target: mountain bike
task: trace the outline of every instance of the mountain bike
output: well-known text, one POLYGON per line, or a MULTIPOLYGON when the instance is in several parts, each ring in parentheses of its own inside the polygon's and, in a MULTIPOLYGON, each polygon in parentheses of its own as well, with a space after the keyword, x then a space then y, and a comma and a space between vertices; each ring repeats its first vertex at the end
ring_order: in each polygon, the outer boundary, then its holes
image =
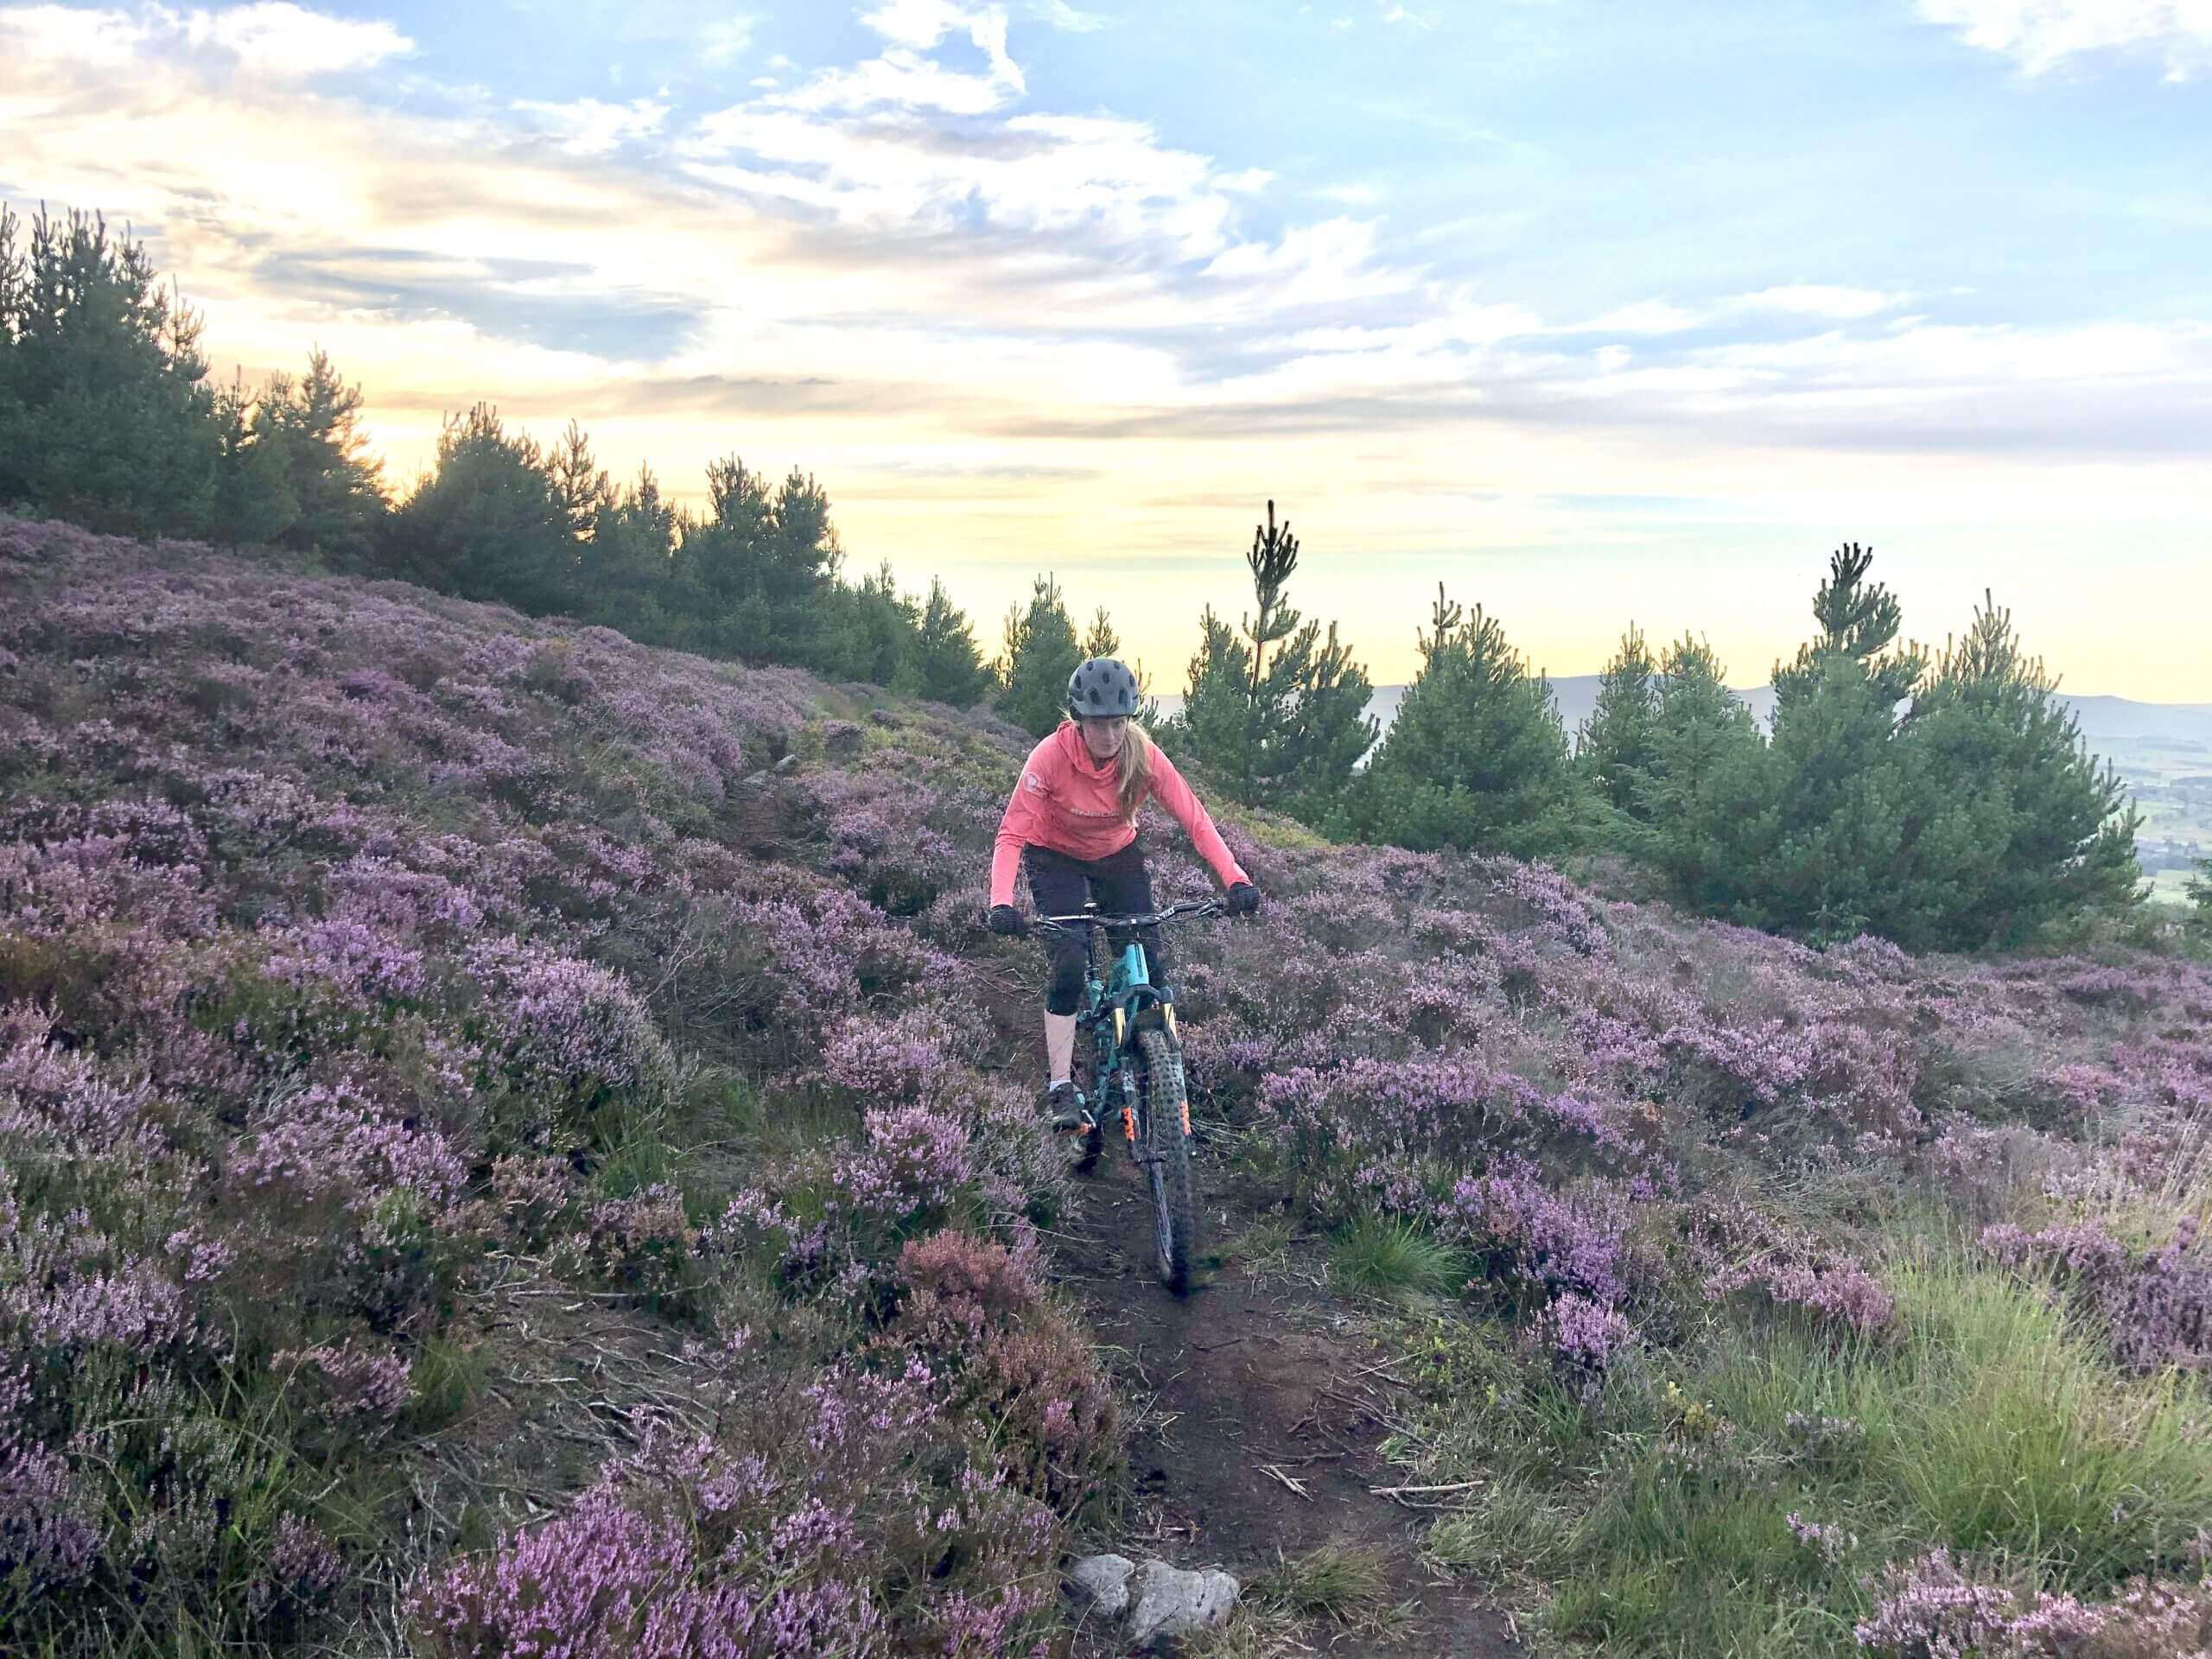
POLYGON ((1188 1290, 1198 1251, 1191 1166, 1192 1138, 1179 1038, 1172 996, 1166 988, 1153 985, 1145 950, 1133 931, 1147 926, 1223 915, 1226 906, 1217 898, 1140 914, 1103 915, 1090 904, 1081 914, 1036 918, 1032 931, 1046 935, 1084 931, 1087 959, 1083 1001, 1077 1013, 1078 1052, 1090 1060, 1077 1169, 1093 1168, 1103 1150, 1107 1123, 1116 1123, 1131 1159, 1147 1181, 1154 1201, 1158 1271, 1164 1284, 1179 1296, 1188 1290), (1109 962, 1102 933, 1127 938, 1109 962))

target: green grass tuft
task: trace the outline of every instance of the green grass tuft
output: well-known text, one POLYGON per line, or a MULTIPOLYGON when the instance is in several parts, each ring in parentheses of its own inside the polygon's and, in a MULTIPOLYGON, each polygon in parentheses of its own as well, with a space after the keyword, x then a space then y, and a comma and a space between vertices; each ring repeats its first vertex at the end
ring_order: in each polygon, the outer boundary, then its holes
POLYGON ((1368 1544, 1336 1541, 1321 1545, 1295 1560, 1284 1560, 1255 1580, 1251 1592, 1260 1602, 1301 1618, 1327 1617, 1346 1624, 1365 1623, 1380 1614, 1389 1605, 1389 1578, 1386 1556, 1378 1548, 1368 1544))
MULTIPOLYGON (((2152 1382, 2120 1375, 2088 1332, 2029 1285, 1963 1255, 1928 1254, 1892 1263, 1885 1277, 1899 1300, 1897 1332, 1840 1343, 1798 1329, 1719 1325, 1674 1381, 1650 1392, 1590 1475, 1595 1493, 1573 1536, 1550 1613, 1554 1631, 1619 1651, 1841 1655, 1854 1651, 1850 1624, 1870 1609, 1863 1576, 1938 1545, 1989 1566, 1988 1576, 2099 1599, 2138 1573, 2183 1569, 2189 1540, 2212 1505, 2212 1461, 2202 1450, 2212 1420, 2201 1389, 2172 1376, 2152 1382), (1840 1438, 1812 1441, 1789 1426, 1791 1414, 1852 1424, 1840 1438), (1802 1541, 1787 1522, 1789 1514, 1835 1530, 1828 1549, 1802 1541)), ((1439 1559, 1534 1569, 1555 1558, 1540 1526, 1516 1556, 1511 1502, 1497 1524, 1453 1518, 1431 1541, 1439 1559)))
POLYGON ((1463 1255, 1411 1223, 1363 1217, 1340 1237, 1331 1254, 1331 1278, 1335 1284, 1351 1292, 1382 1296, 1406 1294, 1449 1295, 1467 1279, 1468 1266, 1463 1255))

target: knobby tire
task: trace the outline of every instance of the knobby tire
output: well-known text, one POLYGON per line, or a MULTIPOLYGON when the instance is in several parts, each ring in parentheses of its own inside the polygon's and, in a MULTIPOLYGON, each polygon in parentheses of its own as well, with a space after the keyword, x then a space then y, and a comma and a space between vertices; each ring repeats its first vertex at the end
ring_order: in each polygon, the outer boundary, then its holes
POLYGON ((1141 1030, 1137 1039, 1144 1071, 1147 1164, 1155 1209, 1155 1236, 1158 1270, 1164 1284, 1178 1296, 1187 1292, 1197 1253, 1191 1162, 1191 1138, 1185 1129, 1186 1106, 1180 1058, 1164 1030, 1141 1030))

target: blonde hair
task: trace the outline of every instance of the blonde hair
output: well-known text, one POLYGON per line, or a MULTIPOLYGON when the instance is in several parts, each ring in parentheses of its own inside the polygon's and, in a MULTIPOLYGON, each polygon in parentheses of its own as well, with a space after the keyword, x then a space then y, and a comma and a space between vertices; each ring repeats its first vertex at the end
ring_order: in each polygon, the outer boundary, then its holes
POLYGON ((1153 754, 1150 736, 1133 718, 1125 728, 1124 742, 1118 760, 1118 799, 1123 814, 1133 821, 1150 787, 1153 770, 1153 754))

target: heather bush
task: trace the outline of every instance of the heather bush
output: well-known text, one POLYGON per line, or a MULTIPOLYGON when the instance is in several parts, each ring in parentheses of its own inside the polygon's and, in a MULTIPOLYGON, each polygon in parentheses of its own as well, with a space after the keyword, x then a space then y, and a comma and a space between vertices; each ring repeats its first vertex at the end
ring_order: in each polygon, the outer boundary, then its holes
POLYGON ((2154 1372, 2171 1364, 2195 1369, 2212 1357, 2212 1258, 2198 1247, 2199 1223, 2191 1216, 2182 1219, 2164 1244, 2134 1249, 2094 1221, 2030 1232, 2006 1223, 1986 1230, 1982 1242, 2000 1262, 2050 1277, 2073 1294, 2101 1320, 2114 1353, 2131 1368, 2154 1372))
POLYGON ((2072 1595, 2038 1592, 2027 1596, 2010 1586, 1975 1579, 1940 1547, 1917 1560, 1885 1568, 1876 1587, 1881 1597, 1872 1613, 1853 1628, 1861 1649, 1890 1659, 1931 1659, 1946 1654, 1976 1654, 1996 1659, 2139 1659, 2201 1653, 2212 1640, 2212 1579, 2194 1584, 2138 1581, 2107 1602, 2085 1602, 2072 1595))
MULTIPOLYGON (((1061 1521, 1095 1491, 1115 1436, 1112 1400, 1082 1337, 1040 1303, 1032 1242, 1011 1249, 995 1239, 946 1231, 909 1241, 899 1256, 897 1310, 868 1344, 806 1377, 742 1331, 715 1351, 707 1434, 673 1429, 602 1471, 601 1482, 564 1516, 445 1569, 422 1586, 415 1610, 416 1632, 431 1652, 527 1654, 560 1644, 680 1656, 937 1650, 984 1655, 1028 1652, 1050 1599, 1030 1586, 1049 1580, 1061 1521)), ((771 1225, 771 1205, 745 1199, 751 1225, 771 1225)))
MULTIPOLYGON (((925 714, 913 739, 946 738, 943 797, 915 819, 893 769, 845 797, 819 772, 830 831, 762 855, 747 762, 786 753, 824 694, 802 679, 642 652, 610 633, 550 628, 397 588, 276 577, 184 548, 124 548, 54 526, 4 524, 0 554, 36 582, 35 601, 0 619, 10 799, 0 823, 0 1341, 21 1360, 0 1389, 0 1581, 6 1643, 56 1653, 327 1643, 366 1617, 371 1587, 506 1525, 509 1546, 423 1580, 422 1639, 532 1644, 552 1630, 639 1652, 886 1648, 1027 1652, 1067 1516, 1096 1497, 1118 1451, 1118 1419, 1081 1332, 1041 1300, 1035 1238, 1009 1230, 1065 1202, 1067 1174, 1020 1091, 973 1069, 994 1039, 956 957, 890 915, 972 868, 1005 745, 986 728, 925 714), (473 1414, 502 1397, 497 1332, 545 1307, 505 1299, 540 1281, 550 1295, 651 1321, 658 1389, 698 1376, 669 1357, 734 1314, 772 1337, 772 1378, 724 1356, 706 1369, 733 1376, 701 1461, 618 1466, 574 1510, 555 1463, 519 1472, 562 1521, 519 1535, 520 1508, 411 1510, 401 1471, 468 1460, 473 1414), (774 1510, 741 1546, 724 1525, 752 1458, 772 1458, 774 1510), (929 1237, 953 1217, 975 1230, 969 1272, 929 1237), (545 1577, 604 1543, 608 1583, 545 1577), (779 1147, 767 1116, 789 1109, 809 1129, 779 1147)), ((841 756, 863 728, 827 724, 841 756)), ((532 1408, 578 1410, 555 1385, 532 1408)))
POLYGON ((695 1306, 703 1278, 698 1264, 699 1235, 688 1220, 680 1195, 666 1185, 654 1185, 632 1197, 607 1200, 590 1206, 582 1217, 582 1225, 567 1244, 585 1274, 650 1306, 681 1318, 695 1306))
POLYGON ((594 1116, 618 1103, 658 1104, 671 1087, 673 1060, 645 1003, 621 978, 604 969, 512 940, 486 940, 469 951, 467 966, 478 983, 492 991, 480 1022, 509 1103, 498 1107, 503 1139, 518 1148, 561 1147, 592 1139, 594 1116))

